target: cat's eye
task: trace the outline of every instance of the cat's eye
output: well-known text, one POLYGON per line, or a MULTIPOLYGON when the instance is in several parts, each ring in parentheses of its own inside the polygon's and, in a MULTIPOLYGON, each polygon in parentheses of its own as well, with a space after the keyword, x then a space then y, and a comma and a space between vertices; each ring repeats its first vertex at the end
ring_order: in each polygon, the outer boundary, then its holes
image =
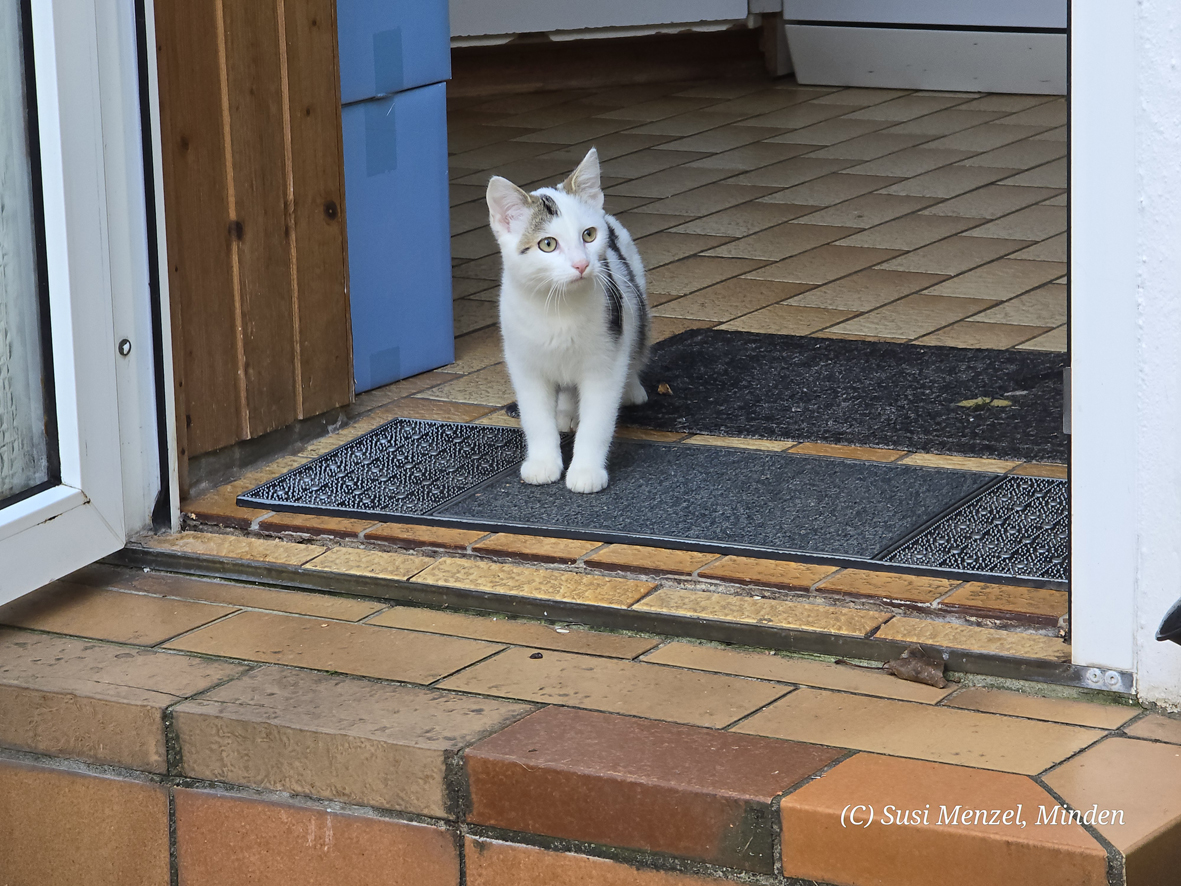
POLYGON ((596 239, 597 233, 597 229, 594 227, 589 227, 582 232, 582 239, 588 243, 592 242, 596 239))
POLYGON ((557 240, 552 237, 545 237, 538 242, 538 246, 541 251, 548 253, 553 252, 557 246, 557 240))

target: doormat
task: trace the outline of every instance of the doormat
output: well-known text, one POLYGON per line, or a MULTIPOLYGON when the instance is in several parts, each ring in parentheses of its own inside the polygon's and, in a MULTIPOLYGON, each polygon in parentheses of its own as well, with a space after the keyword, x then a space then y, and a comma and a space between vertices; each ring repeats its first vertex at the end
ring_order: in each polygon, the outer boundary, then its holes
POLYGON ((1062 431, 1064 354, 941 347, 701 329, 686 331, 657 344, 644 377, 649 403, 621 410, 620 424, 657 430, 874 447, 964 456, 1062 463, 1068 458, 1068 438, 1062 431))
MULTIPOLYGON (((396 419, 238 497, 240 506, 337 517, 580 538, 776 558, 857 562, 876 561, 997 482, 996 476, 908 465, 884 464, 752 450, 617 440, 609 464, 611 483, 604 491, 591 495, 571 493, 562 483, 534 487, 520 482, 517 469, 525 454, 523 432, 514 428, 405 419, 396 419)), ((941 574, 974 574, 983 570, 935 564, 921 570, 941 574)), ((564 452, 569 463, 570 440, 564 452)))

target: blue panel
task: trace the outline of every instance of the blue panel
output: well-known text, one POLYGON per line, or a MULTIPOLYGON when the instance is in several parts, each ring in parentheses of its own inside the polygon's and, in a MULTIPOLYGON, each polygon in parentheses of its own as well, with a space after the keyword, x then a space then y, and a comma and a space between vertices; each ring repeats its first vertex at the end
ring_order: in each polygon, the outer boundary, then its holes
POLYGON ((445 95, 445 84, 436 84, 344 107, 343 124, 348 248, 356 389, 359 393, 454 361, 452 317, 445 95))
POLYGON ((450 31, 447 0, 338 0, 337 13, 342 103, 350 103, 443 81, 450 78, 450 31))

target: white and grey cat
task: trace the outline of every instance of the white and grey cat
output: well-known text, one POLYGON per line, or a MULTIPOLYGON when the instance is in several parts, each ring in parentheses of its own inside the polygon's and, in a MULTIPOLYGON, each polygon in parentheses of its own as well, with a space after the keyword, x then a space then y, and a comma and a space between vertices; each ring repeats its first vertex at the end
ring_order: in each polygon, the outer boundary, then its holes
POLYGON ((547 485, 563 474, 559 433, 576 429, 573 457, 566 473, 566 486, 574 492, 594 493, 608 485, 607 459, 620 405, 646 403, 647 397, 638 376, 648 356, 650 327, 643 263, 630 235, 616 219, 604 212, 597 151, 593 148, 561 186, 527 193, 502 177, 492 177, 487 192, 491 227, 501 249, 503 268, 500 302, 500 324, 507 366, 516 394, 528 452, 520 473, 525 483, 547 485))

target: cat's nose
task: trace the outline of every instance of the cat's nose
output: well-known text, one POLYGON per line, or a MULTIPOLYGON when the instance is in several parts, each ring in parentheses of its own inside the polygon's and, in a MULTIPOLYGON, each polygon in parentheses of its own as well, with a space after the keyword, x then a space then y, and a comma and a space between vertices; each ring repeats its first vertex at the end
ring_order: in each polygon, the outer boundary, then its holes
POLYGON ((572 266, 578 273, 580 277, 583 276, 590 263, 585 259, 580 259, 573 262, 572 266))

